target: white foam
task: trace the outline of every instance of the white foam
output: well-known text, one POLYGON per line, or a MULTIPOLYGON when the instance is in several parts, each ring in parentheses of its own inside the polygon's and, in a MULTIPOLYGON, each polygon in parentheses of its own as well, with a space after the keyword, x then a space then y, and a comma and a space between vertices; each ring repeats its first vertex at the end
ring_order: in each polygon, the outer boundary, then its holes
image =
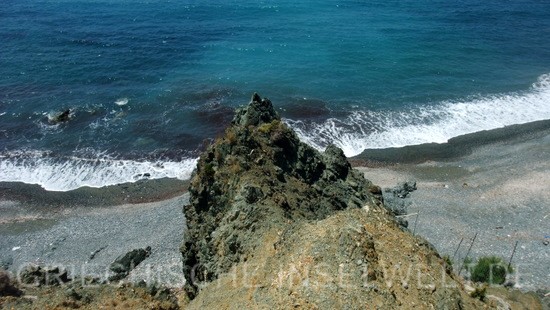
POLYGON ((115 104, 119 106, 123 106, 128 104, 129 100, 128 98, 120 98, 115 101, 115 104))
POLYGON ((308 124, 301 121, 285 120, 297 133, 303 141, 320 150, 324 149, 328 144, 332 143, 342 148, 346 156, 354 156, 359 154, 366 148, 378 148, 399 147, 433 142, 442 143, 453 137, 474 132, 493 129, 515 124, 519 124, 546 119, 550 119, 550 74, 546 74, 539 77, 537 82, 533 84, 530 90, 523 93, 502 94, 461 102, 444 102, 437 105, 426 105, 422 107, 399 111, 384 111, 370 112, 358 111, 351 114, 348 118, 341 120, 331 118, 322 123, 308 124))
POLYGON ((160 161, 156 162, 113 159, 106 158, 100 159, 86 159, 74 157, 59 159, 39 155, 31 156, 20 156, 0 157, 0 181, 19 182, 41 185, 44 189, 52 191, 66 191, 85 186, 94 187, 99 187, 135 181, 145 178, 151 179, 168 178, 175 178, 183 180, 189 179, 198 159, 187 159, 180 161, 160 161))

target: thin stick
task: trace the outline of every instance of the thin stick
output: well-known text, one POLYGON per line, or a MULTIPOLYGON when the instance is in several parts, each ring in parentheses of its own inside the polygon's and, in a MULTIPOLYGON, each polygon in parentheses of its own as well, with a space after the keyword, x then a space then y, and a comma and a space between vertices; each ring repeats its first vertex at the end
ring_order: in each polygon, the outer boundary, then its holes
POLYGON ((459 243, 459 244, 456 249, 453 256, 452 260, 453 262, 455 258, 457 253, 458 253, 458 251, 464 239, 463 237, 462 237, 459 243))
POLYGON ((511 255, 508 266, 508 270, 510 269, 511 263, 517 247, 518 243, 518 241, 516 241, 516 242, 511 255))
MULTIPOLYGON (((465 260, 467 259, 471 249, 476 239, 478 233, 476 232, 473 239, 472 240, 471 244, 464 259, 465 260)), ((463 270, 464 265, 464 261, 463 261, 460 269, 459 270, 458 275, 460 275, 462 268, 463 270)))

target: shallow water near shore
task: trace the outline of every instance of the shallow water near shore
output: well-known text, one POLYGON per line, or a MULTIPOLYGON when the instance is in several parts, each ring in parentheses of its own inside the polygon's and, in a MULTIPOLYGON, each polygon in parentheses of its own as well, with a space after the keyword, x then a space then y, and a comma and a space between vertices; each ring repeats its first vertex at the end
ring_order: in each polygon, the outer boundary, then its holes
POLYGON ((281 1, 275 4, 246 1, 214 2, 164 1, 86 0, 8 0, 0 3, 2 17, 0 65, 0 171, 0 180, 38 184, 49 190, 66 191, 85 186, 98 187, 136 181, 145 178, 189 178, 197 157, 207 141, 220 135, 231 119, 233 108, 246 103, 253 92, 269 97, 285 120, 308 143, 320 149, 331 143, 338 145, 351 157, 366 149, 394 147, 431 142, 442 142, 459 135, 514 124, 550 118, 550 41, 543 39, 550 24, 549 3, 529 0, 510 3, 467 1, 453 3, 442 1, 401 1, 379 2, 281 1), (54 123, 55 116, 68 109, 72 110, 68 122, 54 123))

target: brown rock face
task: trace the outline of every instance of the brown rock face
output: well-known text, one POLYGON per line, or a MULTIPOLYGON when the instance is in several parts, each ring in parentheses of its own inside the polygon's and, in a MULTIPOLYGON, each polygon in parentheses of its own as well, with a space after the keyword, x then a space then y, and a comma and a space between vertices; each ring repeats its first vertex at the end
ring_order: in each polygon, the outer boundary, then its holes
POLYGON ((340 148, 329 146, 323 154, 300 142, 295 133, 282 123, 270 101, 255 94, 248 106, 238 109, 230 127, 200 158, 189 189, 191 202, 183 208, 188 224, 181 247, 188 295, 192 300, 188 308, 227 306, 234 308, 281 308, 296 307, 334 309, 375 307, 393 309, 397 307, 451 309, 473 308, 482 305, 468 296, 453 276, 446 273, 443 261, 425 241, 401 230, 394 217, 383 208, 380 189, 351 167, 340 148))

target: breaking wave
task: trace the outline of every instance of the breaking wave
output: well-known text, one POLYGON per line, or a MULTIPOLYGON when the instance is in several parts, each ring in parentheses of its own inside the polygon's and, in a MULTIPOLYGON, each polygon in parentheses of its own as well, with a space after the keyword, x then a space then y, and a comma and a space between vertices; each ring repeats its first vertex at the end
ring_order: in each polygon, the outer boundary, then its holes
POLYGON ((67 191, 86 186, 91 187, 100 187, 129 182, 135 182, 142 179, 177 178, 182 180, 189 179, 198 159, 186 159, 175 161, 143 161, 120 159, 105 157, 94 159, 75 157, 56 157, 38 152, 30 152, 21 154, 9 154, 0 156, 0 181, 15 182, 21 182, 41 185, 44 189, 52 191, 67 191))
POLYGON ((348 117, 341 119, 331 118, 321 122, 308 122, 300 120, 284 119, 295 130, 303 141, 320 150, 332 143, 342 148, 346 156, 354 156, 369 148, 378 148, 399 147, 433 142, 443 143, 454 137, 465 134, 498 128, 510 125, 526 123, 550 118, 550 74, 543 74, 529 90, 523 93, 517 93, 494 95, 461 102, 443 102, 436 105, 426 105, 405 110, 395 111, 354 111, 348 117))

